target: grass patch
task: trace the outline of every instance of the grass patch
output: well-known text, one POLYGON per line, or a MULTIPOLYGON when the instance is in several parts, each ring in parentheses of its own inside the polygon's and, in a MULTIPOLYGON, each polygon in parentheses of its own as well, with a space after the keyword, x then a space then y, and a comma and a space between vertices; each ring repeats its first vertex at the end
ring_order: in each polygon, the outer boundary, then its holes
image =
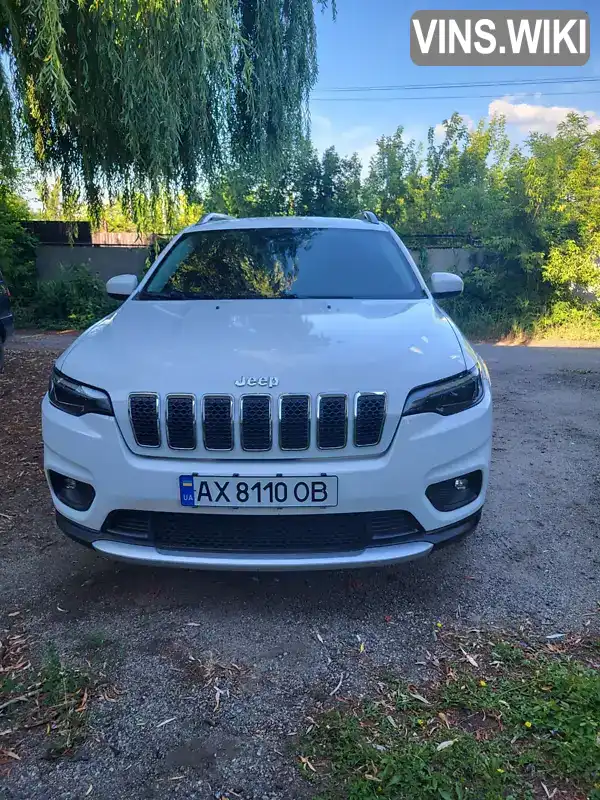
POLYGON ((551 308, 541 307, 536 308, 517 303, 494 306, 466 296, 442 304, 467 337, 474 340, 507 341, 526 344, 531 341, 542 341, 546 339, 568 342, 600 342, 600 303, 583 307, 563 302, 555 302, 551 308))
POLYGON ((598 641, 569 639, 563 642, 532 646, 506 639, 490 643, 484 636, 461 637, 457 634, 444 635, 444 654, 434 658, 439 677, 419 688, 388 678, 377 683, 371 697, 324 712, 303 742, 301 760, 305 773, 321 783, 319 798, 357 800, 388 797, 397 800, 535 800, 539 798, 600 799, 600 647, 598 641))
POLYGON ((8 773, 15 762, 21 760, 27 734, 44 736, 45 756, 50 759, 71 755, 87 736, 90 701, 95 697, 114 700, 119 693, 113 688, 97 684, 87 672, 62 660, 54 646, 47 648, 37 669, 33 667, 29 657, 30 638, 20 632, 7 632, 0 637, 0 729, 3 735, 0 741, 0 775, 8 773))

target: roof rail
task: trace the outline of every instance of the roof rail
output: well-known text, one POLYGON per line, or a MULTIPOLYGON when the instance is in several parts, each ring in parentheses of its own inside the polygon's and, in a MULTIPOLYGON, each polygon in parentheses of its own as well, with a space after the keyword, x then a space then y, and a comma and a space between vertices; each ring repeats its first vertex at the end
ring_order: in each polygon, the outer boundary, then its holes
POLYGON ((198 222, 198 224, 204 224, 212 222, 220 221, 224 220, 235 219, 231 215, 219 213, 211 212, 203 215, 198 222))
POLYGON ((367 222, 374 224, 378 224, 379 220, 375 213, 371 211, 367 210, 363 210, 357 214, 355 218, 361 219, 367 222))

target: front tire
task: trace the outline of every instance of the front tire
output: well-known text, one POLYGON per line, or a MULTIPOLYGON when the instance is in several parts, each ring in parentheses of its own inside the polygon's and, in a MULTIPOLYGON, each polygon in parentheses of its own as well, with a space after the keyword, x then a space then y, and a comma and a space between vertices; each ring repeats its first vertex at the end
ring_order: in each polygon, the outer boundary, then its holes
POLYGON ((0 373, 1 375, 4 371, 5 361, 5 349, 3 343, 0 343, 0 373))

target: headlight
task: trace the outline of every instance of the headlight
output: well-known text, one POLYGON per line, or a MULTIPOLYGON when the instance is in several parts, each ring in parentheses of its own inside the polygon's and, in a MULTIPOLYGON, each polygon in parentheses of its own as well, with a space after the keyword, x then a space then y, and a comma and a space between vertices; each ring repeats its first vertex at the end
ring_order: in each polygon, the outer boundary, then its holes
POLYGON ((435 413, 446 416, 461 412, 475 405, 481 401, 484 395, 484 390, 480 370, 476 365, 470 370, 445 380, 417 388, 411 391, 406 401, 403 416, 424 413, 435 413))
POLYGON ((74 416, 81 416, 88 413, 94 413, 109 416, 114 416, 112 405, 109 395, 104 391, 85 385, 67 377, 54 368, 50 378, 48 394, 52 405, 74 416))

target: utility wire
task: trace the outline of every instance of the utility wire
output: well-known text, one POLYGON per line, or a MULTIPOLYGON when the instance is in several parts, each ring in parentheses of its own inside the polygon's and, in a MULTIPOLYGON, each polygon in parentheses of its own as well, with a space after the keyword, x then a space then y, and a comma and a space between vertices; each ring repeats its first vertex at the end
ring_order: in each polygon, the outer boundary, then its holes
MULTIPOLYGON (((405 101, 445 100, 488 99, 503 99, 498 97, 498 93, 493 94, 465 95, 441 95, 419 96, 369 97, 312 97, 310 101, 319 102, 387 102, 400 100, 405 101)), ((518 95, 508 95, 516 100, 526 97, 533 97, 564 96, 600 94, 600 88, 599 90, 554 92, 529 92, 525 93, 519 92, 518 95)))
POLYGON ((432 84, 418 84, 371 86, 342 87, 320 88, 319 91, 326 92, 362 92, 407 90, 405 91, 454 88, 465 88, 538 84, 542 85, 555 84, 570 84, 574 83, 599 82, 600 78, 596 76, 584 76, 575 78, 562 78, 548 77, 536 79, 522 79, 483 81, 474 81, 432 84))

